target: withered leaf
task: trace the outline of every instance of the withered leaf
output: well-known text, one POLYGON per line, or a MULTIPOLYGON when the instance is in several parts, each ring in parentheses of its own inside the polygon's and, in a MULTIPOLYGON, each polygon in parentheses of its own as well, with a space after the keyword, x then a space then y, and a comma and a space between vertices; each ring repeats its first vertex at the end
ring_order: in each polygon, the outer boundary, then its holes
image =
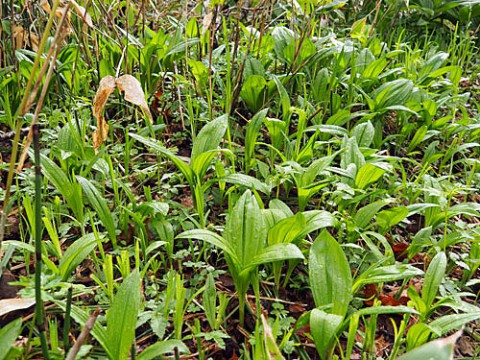
POLYGON ((109 96, 113 92, 116 87, 115 78, 112 76, 108 75, 101 79, 97 92, 94 99, 94 103, 93 114, 97 120, 97 129, 93 135, 93 143, 95 151, 97 150, 106 138, 108 133, 108 125, 105 120, 103 113, 104 108, 109 96))
POLYGON ((91 28, 93 28, 93 23, 90 15, 86 10, 85 8, 79 5, 76 1, 72 0, 70 0, 70 1, 72 5, 75 9, 77 13, 87 25, 91 28))
POLYGON ((24 299, 22 298, 14 298, 10 299, 6 299, 0 300, 0 316, 2 316, 10 312, 11 312, 28 308, 31 306, 35 304, 35 299, 31 298, 24 299))
POLYGON ((119 77, 116 81, 117 86, 120 91, 124 91, 124 96, 125 100, 129 102, 139 106, 147 115, 151 122, 153 118, 150 111, 145 99, 145 95, 142 89, 139 81, 131 75, 127 74, 119 77))

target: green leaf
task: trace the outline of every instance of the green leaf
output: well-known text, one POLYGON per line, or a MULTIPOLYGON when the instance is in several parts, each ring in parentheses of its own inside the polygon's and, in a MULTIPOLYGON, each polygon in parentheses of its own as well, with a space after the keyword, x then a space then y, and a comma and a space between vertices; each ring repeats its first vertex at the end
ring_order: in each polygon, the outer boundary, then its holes
POLYGON ((247 170, 247 174, 250 168, 251 164, 250 164, 254 156, 255 145, 258 137, 260 134, 260 130, 263 122, 267 114, 269 109, 268 108, 260 111, 256 113, 252 119, 251 119, 246 127, 245 140, 245 165, 247 170))
POLYGON ((260 253, 252 258, 245 268, 249 269, 256 266, 277 261, 289 260, 298 259, 305 259, 302 253, 296 245, 290 244, 276 244, 267 247, 260 253))
POLYGON ((354 22, 351 28, 350 35, 352 38, 361 40, 366 39, 368 30, 367 25, 367 17, 364 17, 354 22))
POLYGON ((409 212, 407 208, 403 206, 399 206, 391 209, 384 210, 378 213, 376 218, 377 220, 376 222, 379 227, 380 232, 384 234, 391 228, 403 220, 408 216, 409 212))
POLYGON ((205 314, 211 328, 215 330, 216 316, 216 297, 217 299, 215 283, 212 272, 210 272, 207 277, 205 284, 205 289, 203 293, 202 300, 202 304, 205 310, 205 314))
POLYGON ((368 162, 359 169, 355 178, 355 183, 356 187, 363 190, 364 189, 381 178, 385 172, 385 170, 378 167, 368 162))
POLYGON ((196 239, 205 241, 221 249, 227 253, 227 255, 234 259, 237 264, 239 264, 239 259, 237 258, 236 249, 225 239, 221 236, 211 231, 202 229, 193 229, 195 230, 190 230, 183 232, 176 237, 179 238, 196 239))
POLYGON ((343 316, 334 314, 330 314, 318 309, 312 309, 310 316, 310 327, 317 351, 321 358, 322 359, 327 359, 329 350, 339 328, 343 320, 343 316))
MULTIPOLYGON (((70 208, 71 208, 77 220, 81 223, 83 223, 84 213, 83 199, 80 185, 73 181, 71 181, 65 172, 46 156, 42 154, 41 159, 42 168, 43 172, 47 178, 62 195, 70 208)), ((34 155, 29 152, 30 157, 34 155)))
POLYGON ((220 179, 228 183, 229 183, 247 187, 249 189, 254 189, 263 193, 269 195, 272 187, 252 176, 240 173, 232 173, 220 179))
POLYGON ((280 96, 280 102, 282 109, 283 116, 283 120, 287 120, 288 116, 289 118, 289 113, 291 105, 290 98, 285 88, 280 80, 277 76, 273 75, 272 76, 272 77, 275 83, 280 96))
POLYGON ((257 113, 262 107, 264 103, 265 97, 265 91, 267 83, 264 77, 260 75, 249 75, 243 83, 240 95, 245 102, 247 106, 253 113, 257 113))
POLYGON ((309 273, 310 283, 316 307, 332 305, 330 313, 342 316, 343 318, 346 314, 351 299, 352 279, 350 269, 347 259, 342 249, 338 243, 325 229, 317 238, 310 250, 309 263, 309 273))
POLYGON ((74 243, 68 247, 60 261, 59 266, 60 275, 62 276, 62 280, 66 281, 73 271, 93 250, 97 245, 97 240, 95 234, 87 234, 74 241, 74 243))
POLYGON ((113 218, 112 213, 107 204, 104 197, 96 188, 90 181, 80 176, 77 176, 77 181, 81 186, 89 202, 92 206, 105 227, 108 233, 110 239, 115 245, 116 243, 115 225, 113 218))
POLYGON ((440 336, 454 330, 458 329, 467 323, 475 321, 480 319, 480 312, 475 312, 473 313, 468 313, 448 315, 443 316, 436 319, 429 323, 429 327, 437 334, 440 336))
POLYGON ((373 125, 370 121, 368 121, 359 124, 355 126, 352 132, 352 136, 355 136, 356 139, 359 147, 369 147, 371 144, 374 138, 375 133, 375 129, 373 125))
POLYGON ((408 352, 397 359, 398 360, 417 360, 421 359, 436 360, 448 360, 453 359, 454 349, 454 345, 458 338, 460 333, 458 333, 444 339, 439 339, 428 343, 420 347, 408 352))
POLYGON ((424 139, 426 134, 427 134, 428 128, 426 125, 422 125, 424 126, 419 127, 416 132, 414 136, 410 142, 407 149, 407 153, 409 153, 415 149, 423 140, 424 139))
POLYGON ((268 244, 271 245, 281 243, 290 243, 301 233, 303 229, 306 225, 306 221, 305 217, 301 211, 295 215, 282 220, 276 224, 269 230, 268 235, 268 244))
POLYGON ((374 111, 382 111, 390 107, 395 106, 401 106, 405 104, 410 97, 413 91, 414 85, 412 81, 407 79, 398 79, 386 83, 376 89, 373 95, 375 102, 375 106, 374 111))
POLYGON ((140 275, 138 270, 134 270, 123 282, 114 298, 111 308, 107 312, 107 332, 109 341, 108 344, 112 360, 124 360, 128 359, 131 347, 135 338, 135 333, 137 317, 140 306, 141 296, 141 292, 140 275))
POLYGON ((150 360, 158 358, 168 353, 173 353, 176 347, 180 353, 189 353, 189 349, 182 341, 178 340, 167 340, 165 341, 158 342, 148 347, 139 354, 136 358, 138 360, 150 360))
POLYGON ((195 163, 198 161, 198 157, 202 154, 207 152, 211 150, 216 150, 220 144, 221 140, 222 140, 228 126, 228 115, 225 114, 213 120, 205 125, 200 131, 196 137, 193 144, 191 156, 191 160, 192 168, 195 167, 195 163))
POLYGON ((370 222, 378 211, 388 203, 384 200, 380 200, 373 203, 367 205, 358 210, 353 219, 355 223, 360 229, 364 229, 370 222))
POLYGON ((425 303, 428 310, 433 303, 437 294, 440 285, 442 281, 445 274, 447 263, 447 259, 445 253, 440 252, 431 261, 425 274, 424 281, 422 288, 422 299, 425 303))
POLYGON ((12 346, 15 341, 19 335, 21 330, 22 323, 22 319, 18 318, 4 326, 0 330, 0 360, 6 359, 6 357, 12 346))
POLYGON ((234 252, 240 262, 240 266, 242 269, 249 265, 256 255, 262 252, 265 247, 267 234, 266 227, 260 208, 254 196, 247 190, 240 198, 228 217, 225 229, 224 236, 228 243, 230 243, 234 250, 234 252))
POLYGON ((370 307, 359 310, 355 312, 356 315, 361 316, 369 315, 392 314, 399 314, 403 313, 418 314, 418 311, 409 307, 405 306, 379 306, 375 307, 370 307))
POLYGON ((374 283, 395 281, 423 275, 423 271, 420 270, 410 265, 404 264, 396 264, 398 265, 383 266, 381 267, 373 266, 368 270, 361 274, 355 281, 353 288, 354 290, 358 289, 361 285, 374 283))

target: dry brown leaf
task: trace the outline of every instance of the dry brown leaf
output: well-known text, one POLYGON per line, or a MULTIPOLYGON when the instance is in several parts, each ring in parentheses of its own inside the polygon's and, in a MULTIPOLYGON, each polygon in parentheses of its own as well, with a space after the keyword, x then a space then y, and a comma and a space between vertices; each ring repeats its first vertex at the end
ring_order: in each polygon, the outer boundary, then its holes
POLYGON ((209 29, 213 19, 213 12, 211 11, 203 18, 202 25, 202 38, 206 33, 208 29, 209 29))
POLYGON ((90 15, 86 10, 85 8, 79 5, 76 1, 72 0, 70 0, 71 3, 75 9, 77 13, 87 25, 91 28, 93 28, 93 23, 90 15))
POLYGON ((33 25, 32 25, 30 33, 30 38, 29 36, 30 44, 31 46, 33 51, 37 52, 38 50, 39 43, 39 39, 37 35, 34 33, 32 29, 33 25))
POLYGON ((0 300, 0 316, 2 316, 10 312, 11 312, 28 308, 35 304, 35 299, 31 298, 26 299, 20 298, 14 298, 12 299, 6 299, 0 300))
POLYGON ((99 148, 106 138, 108 133, 108 125, 105 120, 103 113, 104 108, 109 96, 113 92, 116 87, 115 78, 112 76, 108 75, 101 79, 94 101, 93 115, 97 118, 97 129, 93 135, 93 143, 95 151, 99 148))
POLYGON ((15 50, 22 49, 24 48, 24 44, 26 40, 27 34, 27 32, 22 26, 14 25, 12 32, 12 34, 14 45, 15 50))
POLYGON ((40 5, 46 13, 50 14, 51 12, 51 7, 48 1, 49 0, 41 0, 40 3, 40 5))
POLYGON ((154 121, 150 111, 145 99, 145 95, 141 87, 140 82, 136 78, 131 75, 126 74, 119 77, 116 81, 117 86, 119 90, 125 92, 124 97, 129 102, 139 106, 147 115, 151 122, 154 121))

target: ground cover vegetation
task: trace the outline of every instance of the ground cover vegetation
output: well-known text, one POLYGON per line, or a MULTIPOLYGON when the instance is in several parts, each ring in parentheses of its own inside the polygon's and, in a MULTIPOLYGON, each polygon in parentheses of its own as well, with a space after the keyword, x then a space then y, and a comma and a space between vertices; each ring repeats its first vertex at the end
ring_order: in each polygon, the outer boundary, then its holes
POLYGON ((480 353, 479 306, 480 225, 480 138, 478 48, 480 1, 405 0, 189 1, 21 1, 3 1, 0 8, 0 211, 0 359, 82 359, 366 359, 477 358, 480 353))

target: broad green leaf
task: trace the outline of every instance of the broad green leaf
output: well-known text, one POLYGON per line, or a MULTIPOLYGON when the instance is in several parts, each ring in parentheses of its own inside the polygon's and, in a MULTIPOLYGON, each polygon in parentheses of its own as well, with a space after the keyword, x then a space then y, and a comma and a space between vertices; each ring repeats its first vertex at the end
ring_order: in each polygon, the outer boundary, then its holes
POLYGON ((455 343, 460 335, 460 332, 444 339, 440 339, 432 341, 401 356, 396 359, 399 360, 417 360, 421 359, 436 360, 449 360, 453 359, 454 351, 454 347, 455 343))
POLYGON ((254 57, 250 56, 245 62, 243 73, 243 75, 244 79, 248 78, 249 75, 259 75, 263 77, 265 76, 265 69, 261 61, 254 57))
POLYGON ((322 360, 323 359, 327 359, 329 350, 340 326, 343 320, 343 316, 334 314, 330 314, 318 309, 312 309, 310 316, 310 329, 315 343, 316 349, 322 360))
POLYGON ((252 258, 245 268, 249 269, 253 267, 277 261, 289 260, 298 259, 305 259, 302 253, 296 245, 290 244, 276 244, 267 247, 261 252, 257 255, 252 258))
POLYGON ((458 329, 467 323, 475 321, 480 319, 480 312, 475 312, 473 313, 467 313, 448 315, 442 316, 436 319, 429 323, 429 327, 437 334, 440 336, 454 330, 458 329))
POLYGON ((107 204, 104 197, 96 188, 90 181, 80 176, 77 176, 77 181, 81 186, 86 196, 86 197, 105 227, 108 233, 110 239, 115 245, 116 243, 115 225, 113 218, 112 213, 107 204))
POLYGON ((407 337, 406 336, 407 344, 407 350, 411 350, 426 343, 429 339, 432 331, 427 324, 420 322, 411 326, 408 330, 407 337))
POLYGON ((19 335, 21 330, 22 323, 22 319, 18 318, 4 326, 0 330, 0 360, 6 359, 6 357, 12 346, 15 341, 19 335))
POLYGON ((375 106, 374 111, 381 111, 393 106, 401 106, 405 104, 411 95, 413 91, 414 85, 411 80, 403 79, 398 79, 390 82, 386 83, 381 86, 374 92, 375 106))
POLYGON ((367 26, 367 17, 364 17, 354 22, 351 28, 350 35, 353 38, 362 41, 367 38, 368 27, 367 26))
POLYGON ((364 79, 377 80, 379 76, 384 70, 388 64, 388 60, 386 58, 382 57, 373 61, 366 67, 362 73, 361 79, 364 79))
POLYGON ((240 173, 233 173, 221 178, 221 180, 230 183, 247 187, 249 189, 254 189, 263 193, 269 195, 272 187, 252 176, 240 173))
POLYGON ((321 210, 312 210, 303 212, 306 221, 305 226, 301 232, 297 236, 294 240, 295 241, 305 238, 307 234, 325 227, 332 227, 336 226, 337 221, 333 215, 329 212, 321 210))
POLYGON ((361 316, 369 315, 392 314, 400 314, 404 313, 417 314, 419 312, 412 308, 405 306, 378 306, 376 307, 372 307, 364 308, 355 312, 356 315, 361 316))
POLYGON ((430 77, 435 78, 443 74, 432 74, 441 67, 448 57, 449 55, 444 52, 439 52, 432 56, 425 64, 420 70, 419 74, 418 83, 422 83, 425 79, 430 77))
POLYGON ((140 275, 138 270, 134 270, 123 282, 114 298, 113 302, 110 308, 107 312, 107 334, 109 340, 108 345, 111 355, 111 360, 124 360, 128 359, 130 353, 130 349, 134 341, 137 317, 140 308, 141 292, 140 275))
POLYGON ((338 243, 325 229, 317 238, 310 250, 309 263, 309 273, 310 283, 316 307, 320 307, 328 305, 333 305, 330 313, 342 316, 343 318, 346 314, 351 299, 352 283, 352 279, 349 265, 345 255, 342 249, 338 243))
POLYGON ((60 275, 62 276, 62 280, 66 281, 71 274, 74 269, 86 258, 97 245, 97 240, 95 234, 87 234, 74 241, 73 244, 68 247, 60 261, 59 266, 60 275))
POLYGON ((212 329, 215 329, 216 317, 216 299, 217 297, 215 283, 212 272, 210 272, 207 277, 205 284, 205 289, 203 293, 202 300, 202 304, 205 310, 205 315, 212 329))
POLYGON ((216 149, 214 150, 209 150, 203 153, 199 154, 196 158, 195 162, 192 162, 191 167, 196 177, 197 181, 202 181, 207 171, 216 155, 221 152, 227 152, 230 150, 224 149, 216 149))
POLYGON ((284 141, 285 132, 288 130, 286 122, 275 118, 265 118, 265 124, 269 133, 272 144, 277 150, 282 150, 284 141))
POLYGON ((267 86, 267 82, 263 76, 259 75, 249 75, 243 83, 240 95, 245 102, 247 106, 253 113, 257 113, 263 106, 265 99, 265 90, 267 86))
POLYGON ((189 353, 189 349, 183 342, 179 340, 175 340, 171 339, 172 340, 161 341, 149 346, 139 354, 136 358, 138 360, 150 360, 159 358, 163 355, 174 352, 176 347, 179 353, 185 353, 185 354, 189 353))
POLYGON ((291 105, 290 98, 285 88, 280 80, 277 76, 273 75, 272 76, 272 77, 275 83, 280 96, 280 102, 282 109, 283 116, 283 120, 285 120, 288 118, 291 105))
POLYGON ((311 92, 313 97, 316 102, 325 102, 329 100, 330 92, 329 90, 330 88, 329 70, 325 67, 320 70, 311 85, 311 92))
POLYGON ((193 229, 195 230, 190 230, 183 232, 177 236, 177 238, 196 239, 200 240, 205 241, 221 249, 227 253, 227 255, 234 259, 237 264, 239 264, 239 259, 237 258, 236 249, 225 239, 221 236, 211 231, 202 229, 193 229))
POLYGON ((425 274, 424 281, 422 288, 422 298, 426 305, 427 309, 429 309, 433 303, 437 294, 440 285, 442 281, 445 274, 447 263, 447 259, 445 253, 440 252, 431 261, 425 274))
POLYGON ((426 134, 427 134, 428 128, 426 125, 422 125, 424 126, 419 127, 416 132, 409 144, 406 151, 409 153, 415 149, 423 140, 424 139, 426 134))
POLYGON ((306 226, 306 221, 305 217, 301 211, 295 215, 284 219, 279 222, 269 230, 268 235, 268 244, 271 245, 281 243, 290 243, 298 237, 298 236, 306 226))
MULTIPOLYGON (((62 195, 69 206, 72 210, 77 220, 81 223, 83 223, 84 215, 84 210, 81 186, 73 180, 70 180, 63 170, 47 157, 42 154, 41 159, 42 170, 47 178, 62 195)), ((28 153, 32 158, 33 153, 28 153)))
POLYGON ((379 227, 380 233, 385 233, 391 228, 399 223, 403 220, 408 216, 409 212, 407 208, 403 206, 399 206, 393 208, 381 211, 377 214, 376 218, 376 222, 379 227))
POLYGON ((361 168, 365 163, 365 158, 359 149, 357 141, 355 137, 349 138, 345 137, 342 144, 342 147, 344 151, 341 155, 341 169, 347 169, 348 165, 352 164, 356 165, 357 169, 361 168))
POLYGON ((228 115, 224 114, 208 123, 202 128, 194 140, 192 149, 191 158, 192 167, 193 167, 198 157, 202 154, 207 152, 211 150, 216 150, 222 140, 228 126, 228 115))
POLYGON ((410 265, 404 264, 398 264, 389 266, 373 267, 363 273, 356 279, 353 287, 355 292, 361 285, 368 284, 395 281, 410 278, 416 276, 420 276, 424 274, 422 271, 410 265))
POLYGON ((385 172, 385 170, 374 165, 369 162, 361 167, 358 171, 355 179, 355 183, 356 187, 363 190, 371 184, 375 182, 381 178, 385 172))
POLYGON ((195 60, 189 59, 188 60, 188 65, 190 68, 190 70, 194 76, 197 83, 197 89, 199 89, 199 91, 203 91, 203 89, 207 89, 208 87, 208 69, 203 62, 195 60))
POLYGON ((375 133, 375 129, 373 125, 370 121, 368 121, 359 124, 355 126, 352 132, 352 136, 355 136, 356 139, 359 147, 369 147, 371 144, 374 138, 375 133))
POLYGON ((387 205, 387 202, 383 200, 380 200, 373 203, 367 205, 358 210, 353 219, 355 223, 360 229, 364 229, 370 222, 380 209, 386 205, 387 205))
POLYGON ((267 114, 269 109, 268 108, 260 111, 256 113, 252 119, 251 119, 246 127, 245 140, 245 164, 247 171, 247 173, 250 168, 252 159, 253 159, 255 150, 255 146, 257 139, 260 134, 260 130, 263 122, 267 114))
POLYGON ((256 255, 262 252, 266 245, 266 239, 267 235, 265 223, 257 201, 248 189, 240 198, 228 216, 225 228, 224 235, 225 240, 233 247, 234 253, 240 262, 240 268, 244 268, 249 265, 256 255))

